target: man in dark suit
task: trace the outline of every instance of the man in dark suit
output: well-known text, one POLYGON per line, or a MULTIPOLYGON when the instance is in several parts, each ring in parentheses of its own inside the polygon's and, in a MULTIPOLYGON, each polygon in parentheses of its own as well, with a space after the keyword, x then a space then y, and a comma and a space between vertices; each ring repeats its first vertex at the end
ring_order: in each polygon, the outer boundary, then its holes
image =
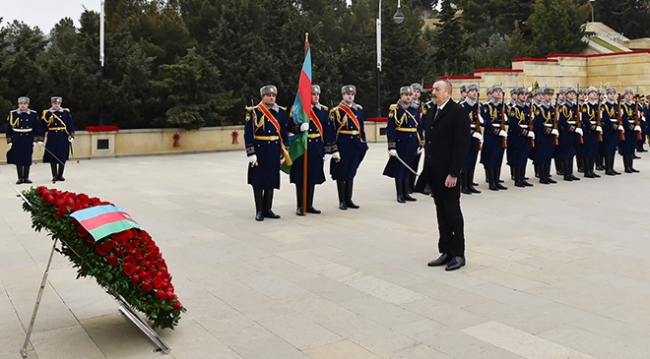
POLYGON ((416 187, 421 190, 426 183, 430 186, 436 207, 438 227, 440 236, 438 245, 441 256, 437 259, 428 263, 428 266, 439 266, 446 265, 446 271, 457 270, 466 264, 464 253, 464 223, 460 205, 460 186, 457 182, 462 170, 469 148, 471 132, 469 119, 467 113, 461 105, 451 100, 452 84, 445 80, 439 80, 433 84, 432 95, 435 104, 425 117, 425 153, 424 168, 416 187))

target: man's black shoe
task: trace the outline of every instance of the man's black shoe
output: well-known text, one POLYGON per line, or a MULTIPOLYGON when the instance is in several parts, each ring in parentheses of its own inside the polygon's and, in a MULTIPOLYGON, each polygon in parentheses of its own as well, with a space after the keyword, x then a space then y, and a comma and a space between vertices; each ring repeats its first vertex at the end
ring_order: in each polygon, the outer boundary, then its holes
POLYGON ((452 258, 450 255, 444 253, 440 255, 440 257, 435 260, 431 261, 426 265, 430 266, 428 267, 441 266, 445 265, 450 262, 452 258))
POLYGON ((446 271, 451 271, 459 269, 463 266, 465 266, 466 262, 465 257, 457 256, 456 256, 447 264, 446 269, 446 271))

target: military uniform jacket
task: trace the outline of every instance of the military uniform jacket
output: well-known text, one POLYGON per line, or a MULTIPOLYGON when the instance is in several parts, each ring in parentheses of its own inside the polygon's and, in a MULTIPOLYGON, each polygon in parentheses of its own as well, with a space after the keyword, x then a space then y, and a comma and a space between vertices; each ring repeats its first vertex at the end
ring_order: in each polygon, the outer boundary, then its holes
POLYGON ((551 132, 552 132, 554 123, 555 110, 548 105, 540 105, 542 106, 533 105, 534 123, 534 128, 536 135, 536 140, 540 136, 553 136, 551 132))
POLYGON ((472 105, 467 100, 461 104, 467 112, 470 123, 470 136, 477 132, 480 133, 480 128, 476 125, 480 126, 483 122, 482 117, 480 114, 480 107, 478 101, 472 105))
POLYGON ((560 130, 571 133, 575 133, 575 129, 579 126, 577 122, 579 115, 577 104, 573 104, 566 102, 559 107, 558 126, 560 130))
POLYGON ((516 105, 508 107, 508 114, 509 126, 508 128, 509 136, 527 137, 529 132, 530 132, 529 127, 530 118, 529 109, 525 106, 516 105))
POLYGON ((344 180, 356 177, 356 172, 368 149, 364 128, 364 118, 361 105, 353 104, 349 106, 344 103, 340 103, 330 111, 330 119, 333 123, 336 142, 341 159, 339 161, 332 159, 330 167, 330 171, 333 180, 344 180))
POLYGON ((42 118, 47 129, 47 138, 46 147, 47 151, 44 152, 43 162, 50 163, 66 162, 69 157, 71 144, 67 138, 74 137, 75 129, 70 110, 66 108, 61 108, 56 111, 52 109, 43 111, 42 118))
MULTIPOLYGON (((624 102, 619 105, 619 111, 621 111, 622 125, 625 129, 625 140, 619 144, 619 151, 621 155, 633 155, 635 151, 637 139, 637 131, 635 131, 637 115, 636 108, 637 110, 637 104, 633 102, 630 103, 624 102)), ((641 113, 640 109, 638 115, 640 121, 641 113)))
POLYGON ((612 131, 619 131, 618 117, 619 105, 618 103, 612 102, 611 103, 607 101, 602 104, 601 107, 602 114, 601 119, 601 125, 603 129, 604 135, 612 131))
POLYGON ((484 120, 485 133, 491 135, 495 136, 499 136, 499 132, 503 129, 501 127, 503 123, 505 131, 505 124, 507 120, 506 115, 505 117, 506 112, 504 108, 504 104, 502 103, 495 104, 491 102, 486 102, 483 106, 481 112, 481 116, 484 120))
POLYGON ((12 144, 11 148, 7 153, 7 163, 14 164, 21 166, 31 166, 34 142, 43 141, 43 127, 38 118, 37 112, 29 109, 22 111, 18 109, 10 112, 7 118, 6 131, 6 142, 12 144))
POLYGON ((398 141, 404 141, 409 137, 414 137, 417 139, 416 146, 423 146, 423 127, 420 117, 420 110, 418 106, 409 106, 406 108, 398 104, 394 104, 390 106, 389 111, 386 133, 388 141, 388 149, 398 149, 398 141))

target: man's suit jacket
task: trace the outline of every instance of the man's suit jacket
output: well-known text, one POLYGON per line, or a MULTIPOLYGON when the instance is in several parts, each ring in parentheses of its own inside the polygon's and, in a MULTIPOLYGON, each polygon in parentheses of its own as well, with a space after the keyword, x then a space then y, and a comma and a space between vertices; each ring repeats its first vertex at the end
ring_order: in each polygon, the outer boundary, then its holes
POLYGON ((425 125, 425 153, 424 168, 417 185, 416 190, 424 187, 425 182, 431 189, 443 187, 447 175, 459 176, 469 149, 471 137, 471 131, 469 119, 463 106, 450 99, 436 118, 437 106, 435 105, 428 111, 423 120, 425 125))

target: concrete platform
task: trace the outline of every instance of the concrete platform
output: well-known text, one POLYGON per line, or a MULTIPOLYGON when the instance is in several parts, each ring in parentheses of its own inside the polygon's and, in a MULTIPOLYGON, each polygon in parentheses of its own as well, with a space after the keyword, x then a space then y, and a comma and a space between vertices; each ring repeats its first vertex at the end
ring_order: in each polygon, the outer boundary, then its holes
MULTIPOLYGON (((648 215, 650 155, 634 164, 642 173, 556 184, 520 189, 507 180, 508 191, 491 192, 484 186, 482 170, 478 170, 481 194, 462 197, 467 239, 467 266, 452 274, 425 264, 438 255, 435 210, 431 199, 419 194, 417 203, 397 204, 392 180, 381 175, 387 156, 384 144, 373 144, 359 171, 354 199, 362 208, 345 211, 338 210, 335 185, 331 180, 316 189, 315 205, 323 215, 295 216, 295 191, 285 174, 273 208, 283 218, 255 223, 252 191, 246 183, 247 160, 243 151, 169 156, 74 161, 66 167, 66 182, 51 185, 48 165, 32 166, 33 184, 86 193, 119 204, 153 235, 168 263, 178 295, 188 310, 175 330, 160 333, 172 350, 168 356, 153 352, 153 344, 117 311, 117 306, 92 279, 77 280, 68 260, 56 253, 32 339, 29 358, 123 358, 368 359, 389 358, 422 359, 526 359, 650 358, 650 272, 647 260, 650 255, 648 215)), ((46 234, 32 231, 30 220, 7 182, 15 182, 15 167, 1 166, 0 175, 0 267, 0 359, 18 358, 51 243, 46 234)))

